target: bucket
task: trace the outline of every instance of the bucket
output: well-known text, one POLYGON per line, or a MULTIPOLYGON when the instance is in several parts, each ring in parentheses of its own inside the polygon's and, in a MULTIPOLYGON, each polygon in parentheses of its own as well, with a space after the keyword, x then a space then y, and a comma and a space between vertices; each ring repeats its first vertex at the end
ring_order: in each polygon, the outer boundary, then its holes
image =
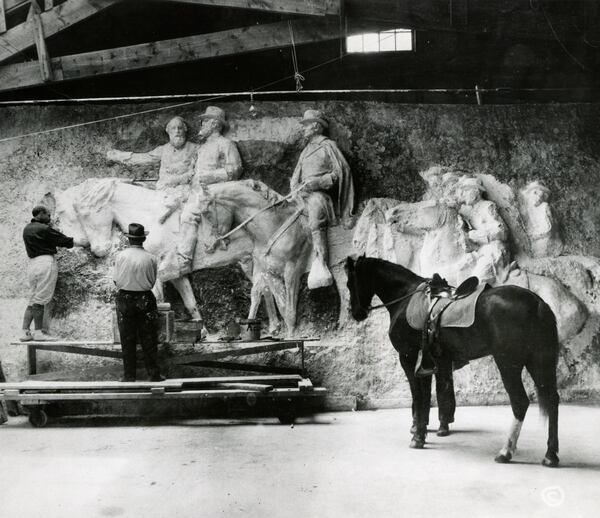
POLYGON ((239 324, 247 326, 244 334, 244 338, 248 340, 258 340, 260 339, 262 323, 260 319, 241 319, 239 324))

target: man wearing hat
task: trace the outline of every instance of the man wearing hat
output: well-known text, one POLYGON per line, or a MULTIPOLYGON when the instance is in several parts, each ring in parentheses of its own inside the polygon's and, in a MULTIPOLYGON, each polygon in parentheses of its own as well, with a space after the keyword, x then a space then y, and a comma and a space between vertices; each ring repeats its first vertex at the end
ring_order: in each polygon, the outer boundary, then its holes
POLYGON ((199 201, 198 186, 240 179, 242 171, 242 165, 241 158, 235 143, 221 134, 229 128, 224 109, 209 105, 201 116, 202 124, 198 134, 200 142, 195 165, 195 171, 192 181, 192 193, 182 212, 181 221, 181 236, 178 245, 178 253, 182 274, 190 272, 197 239, 197 228, 201 215, 198 211, 199 201))
POLYGON ((30 291, 29 302, 24 315, 23 320, 21 341, 51 341, 57 339, 43 331, 45 306, 52 300, 58 277, 58 269, 55 257, 58 247, 72 248, 74 245, 83 247, 84 243, 74 241, 74 239, 63 234, 51 226, 51 216, 46 206, 38 205, 32 209, 33 218, 30 223, 26 225, 23 231, 23 238, 29 261, 27 268, 27 274, 30 291), (34 323, 34 331, 30 333, 30 324, 34 323))
POLYGON ((480 179, 475 177, 463 176, 456 185, 455 193, 459 208, 459 212, 467 230, 467 243, 470 247, 468 259, 474 263, 470 274, 478 277, 481 282, 488 282, 493 285, 498 281, 503 281, 503 274, 509 262, 509 255, 506 244, 508 237, 508 228, 499 213, 496 204, 489 200, 483 199, 482 194, 485 190, 480 179))
POLYGON ((165 130, 169 137, 169 142, 146 153, 137 153, 121 151, 112 149, 107 152, 107 159, 114 161, 134 165, 147 165, 160 163, 159 174, 156 189, 165 191, 165 210, 160 217, 161 222, 165 221, 178 207, 186 201, 190 191, 190 184, 194 173, 194 169, 198 148, 198 144, 191 142, 187 140, 188 126, 183 118, 176 116, 167 123, 165 130))
POLYGON ((349 166, 335 142, 324 136, 324 132, 329 126, 321 111, 312 109, 305 112, 301 123, 304 127, 304 137, 307 143, 300 156, 290 182, 291 191, 298 191, 296 199, 304 206, 304 210, 308 217, 308 225, 312 233, 315 258, 308 280, 308 285, 310 289, 331 285, 333 281, 328 265, 328 249, 327 230, 329 226, 337 224, 341 218, 346 226, 351 222, 354 200, 354 189, 349 166))
POLYGON ((117 318, 123 356, 124 374, 123 381, 136 381, 136 346, 139 341, 143 349, 145 366, 151 381, 163 381, 164 377, 160 373, 157 361, 158 337, 158 314, 156 300, 151 290, 156 282, 158 261, 156 257, 142 247, 148 233, 140 223, 131 223, 125 236, 129 238, 129 247, 117 254, 113 271, 113 279, 118 290, 116 297, 117 318))

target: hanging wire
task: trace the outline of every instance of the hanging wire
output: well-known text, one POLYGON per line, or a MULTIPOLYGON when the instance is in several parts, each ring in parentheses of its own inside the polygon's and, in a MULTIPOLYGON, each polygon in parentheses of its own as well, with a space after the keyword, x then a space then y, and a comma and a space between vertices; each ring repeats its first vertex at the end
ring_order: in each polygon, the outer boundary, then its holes
POLYGON ((544 17, 555 39, 559 44, 565 53, 569 56, 571 60, 575 63, 583 70, 587 72, 592 72, 592 70, 587 67, 580 61, 568 50, 566 46, 560 38, 555 29, 544 7, 544 3, 540 0, 538 1, 530 0, 530 5, 534 8, 538 6, 544 17))
POLYGON ((296 91, 299 92, 303 89, 302 81, 306 79, 301 75, 299 71, 297 55, 293 29, 292 23, 289 19, 288 24, 290 34, 291 44, 292 50, 291 48, 293 66, 294 70, 294 77, 296 84, 296 91))

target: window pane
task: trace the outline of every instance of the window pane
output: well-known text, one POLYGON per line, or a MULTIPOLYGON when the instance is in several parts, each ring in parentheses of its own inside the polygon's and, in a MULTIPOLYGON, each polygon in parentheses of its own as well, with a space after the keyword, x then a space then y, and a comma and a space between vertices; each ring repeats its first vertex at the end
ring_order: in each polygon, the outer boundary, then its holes
POLYGON ((379 34, 380 50, 383 51, 392 51, 396 50, 395 41, 395 31, 384 31, 379 34))
POLYGON ((413 43, 412 32, 409 30, 405 31, 396 31, 396 50, 401 51, 409 51, 413 49, 413 43))
POLYGON ((379 51, 379 37, 378 33, 368 33, 363 35, 364 39, 364 52, 375 52, 379 51))
POLYGON ((363 52, 363 35, 357 35, 353 36, 349 36, 347 39, 347 52, 352 53, 359 52, 363 52))

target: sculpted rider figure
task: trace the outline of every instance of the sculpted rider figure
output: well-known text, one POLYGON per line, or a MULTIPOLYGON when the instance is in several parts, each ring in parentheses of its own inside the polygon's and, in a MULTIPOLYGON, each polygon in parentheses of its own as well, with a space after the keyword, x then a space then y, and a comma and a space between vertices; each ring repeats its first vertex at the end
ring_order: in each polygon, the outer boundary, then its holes
POLYGON ((201 194, 199 187, 203 185, 236 180, 241 176, 242 170, 241 158, 235 143, 221 134, 229 128, 224 110, 210 105, 201 116, 202 124, 199 133, 200 144, 197 155, 194 174, 192 180, 192 191, 181 215, 181 229, 180 240, 178 244, 178 255, 181 273, 189 273, 191 269, 194 251, 197 240, 197 229, 201 214, 198 210, 201 194))
POLYGON ((459 213, 467 228, 468 245, 470 245, 470 254, 474 260, 474 267, 471 274, 477 276, 481 282, 488 282, 495 285, 503 268, 507 266, 509 258, 506 243, 508 236, 508 230, 506 225, 499 213, 495 203, 482 198, 482 193, 485 189, 479 178, 463 176, 457 183, 455 192, 456 200, 459 204, 459 213))
POLYGON ((538 257, 555 256, 560 255, 563 245, 558 234, 556 222, 550 206, 548 202, 550 191, 545 185, 538 181, 534 181, 527 184, 521 192, 524 202, 524 207, 523 216, 527 233, 530 239, 531 245, 531 249, 533 257, 538 257))
POLYGON ((169 137, 169 142, 154 149, 147 153, 137 153, 121 151, 112 149, 107 152, 107 159, 127 164, 160 164, 158 181, 155 189, 165 191, 164 201, 166 209, 160 217, 161 224, 180 206, 186 201, 189 194, 191 180, 194 174, 194 166, 198 150, 198 144, 187 141, 188 126, 183 118, 177 116, 171 119, 166 126, 166 131, 169 137))
POLYGON ((290 183, 291 191, 298 191, 297 200, 304 205, 304 209, 308 217, 308 224, 311 231, 316 258, 317 274, 314 264, 307 284, 310 289, 331 285, 333 280, 328 268, 328 249, 327 230, 329 226, 337 224, 341 218, 345 224, 349 223, 353 211, 354 195, 353 184, 349 166, 335 142, 323 135, 329 124, 319 110, 306 110, 301 122, 304 127, 304 134, 307 144, 301 153, 290 183))

